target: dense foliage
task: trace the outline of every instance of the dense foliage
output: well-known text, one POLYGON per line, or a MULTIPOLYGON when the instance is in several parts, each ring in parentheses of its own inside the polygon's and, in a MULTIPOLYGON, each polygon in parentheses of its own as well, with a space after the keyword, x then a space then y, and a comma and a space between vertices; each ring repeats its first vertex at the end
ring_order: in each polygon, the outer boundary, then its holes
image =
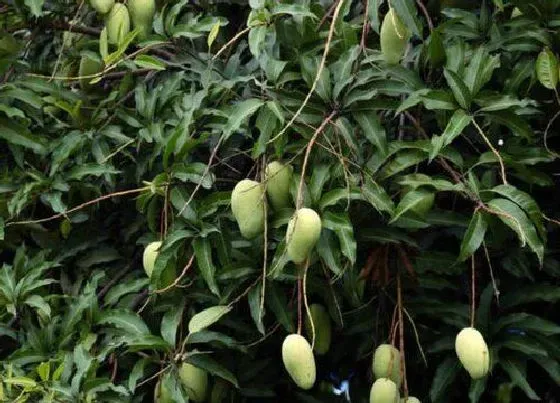
POLYGON ((557 55, 560 51, 560 2, 553 0, 437 1, 385 0, 158 0, 153 10, 137 0, 128 0, 130 31, 113 15, 127 10, 106 0, 10 0, 0 7, 0 399, 12 402, 147 402, 165 394, 173 401, 224 401, 367 402, 373 381, 372 356, 377 345, 393 344, 405 358, 394 376, 403 380, 400 392, 427 402, 557 402, 560 395, 560 257, 557 246, 560 221, 557 156, 560 106, 557 55), (244 178, 266 184, 265 166, 274 160, 293 166, 288 197, 245 204, 257 216, 263 207, 267 216, 255 234, 242 234, 231 208, 231 189, 244 178), (315 356, 317 378, 312 388, 299 389, 283 366, 281 345, 288 334, 299 331, 312 341, 306 306, 313 305, 332 326, 332 338, 319 341, 315 356), (323 230, 306 263, 296 265, 286 257, 286 230, 295 208, 308 207, 319 214, 323 230), (457 332, 472 325, 482 333, 490 351, 490 373, 474 381, 462 367, 454 350, 457 332), (160 252, 144 257, 144 247, 161 240, 160 252), (151 257, 153 266, 148 277, 143 267, 151 257), (381 28, 387 14, 394 25, 381 28), (380 38, 384 30, 398 36, 380 38), (200 382, 187 388, 194 375, 200 382))

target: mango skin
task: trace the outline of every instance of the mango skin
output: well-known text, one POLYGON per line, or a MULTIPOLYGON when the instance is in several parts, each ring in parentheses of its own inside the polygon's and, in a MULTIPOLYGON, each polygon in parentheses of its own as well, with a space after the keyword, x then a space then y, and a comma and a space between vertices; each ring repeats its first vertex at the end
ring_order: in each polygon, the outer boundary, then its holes
POLYGON ((115 4, 115 0, 90 0, 90 3, 97 13, 101 14, 105 14, 109 12, 115 4))
POLYGON ((133 27, 139 29, 138 37, 144 40, 151 31, 156 8, 155 0, 128 0, 127 6, 132 21, 133 27))
POLYGON ((107 16, 106 23, 108 43, 118 45, 129 32, 130 30, 130 18, 128 10, 126 6, 120 3, 116 3, 112 8, 107 16))
POLYGON ((296 211, 296 212, 289 222, 286 234, 286 249, 288 257, 295 263, 299 264, 305 261, 316 244, 320 237, 322 224, 319 216, 314 210, 307 208, 303 208, 296 211))
POLYGON ((400 351, 390 344, 380 344, 375 351, 372 364, 374 374, 376 379, 387 378, 394 382, 398 386, 400 386, 400 351))
POLYGON ((456 337, 455 346, 456 353, 461 363, 470 375, 472 379, 480 379, 487 375, 489 368, 489 352, 488 347, 480 332, 470 326, 461 330, 456 337))
POLYGON ((279 162, 275 161, 267 165, 265 174, 266 180, 266 189, 269 200, 274 210, 279 210, 290 207, 290 194, 289 189, 293 174, 293 167, 290 165, 285 165, 279 162))
MULTIPOLYGON (((309 308, 311 316, 313 321, 315 333, 315 338, 313 348, 316 354, 323 355, 327 353, 330 347, 332 335, 332 329, 330 317, 326 309, 321 304, 312 304, 309 308)), ((311 322, 306 314, 306 328, 307 339, 311 341, 313 340, 313 332, 311 326, 311 322)))
POLYGON ((208 375, 206 371, 188 363, 183 363, 179 369, 179 375, 181 382, 186 390, 190 400, 194 402, 203 402, 206 397, 208 386, 208 375))
MULTIPOLYGON (((84 52, 80 60, 79 68, 78 73, 79 77, 86 77, 98 73, 103 70, 103 63, 101 59, 95 53, 91 52, 84 52)), ((89 83, 95 77, 89 77, 87 78, 82 78, 79 80, 80 86, 83 90, 88 90, 93 86, 89 83)))
POLYGON ((406 400, 403 398, 401 398, 400 402, 403 403, 421 403, 421 402, 418 398, 409 396, 406 400))
POLYGON ((247 239, 252 239, 264 231, 265 210, 264 209, 264 196, 265 190, 263 185, 255 181, 249 180, 241 180, 235 187, 231 196, 231 206, 233 214, 238 224, 242 236, 247 239))
POLYGON ((408 41, 410 37, 409 31, 392 8, 390 8, 381 25, 380 32, 380 43, 381 51, 385 60, 389 64, 396 64, 400 62, 405 52, 408 41))
POLYGON ((292 379, 301 389, 307 390, 312 388, 316 379, 316 367, 312 349, 310 345, 303 336, 296 334, 290 334, 285 339, 282 346, 282 357, 285 368, 292 379))
POLYGON ((380 378, 375 381, 371 388, 370 393, 370 403, 399 403, 399 395, 397 385, 392 381, 386 378, 380 378))

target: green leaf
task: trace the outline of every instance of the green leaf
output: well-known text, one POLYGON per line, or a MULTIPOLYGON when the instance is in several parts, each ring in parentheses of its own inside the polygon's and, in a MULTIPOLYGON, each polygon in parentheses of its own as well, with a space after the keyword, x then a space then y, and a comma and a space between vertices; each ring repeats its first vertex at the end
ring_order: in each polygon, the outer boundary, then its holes
POLYGON ((174 346, 176 342, 176 335, 177 329, 181 321, 182 315, 183 313, 184 303, 180 303, 171 306, 165 313, 162 319, 161 324, 161 334, 164 340, 170 344, 170 345, 174 346))
POLYGON ((511 185, 501 184, 490 190, 493 192, 499 194, 518 204, 525 212, 529 217, 535 226, 541 238, 542 239, 546 239, 546 231, 544 226, 542 213, 536 201, 527 193, 522 191, 511 185))
POLYGON ((267 27, 262 25, 256 25, 258 26, 253 26, 249 32, 248 37, 249 48, 252 55, 256 58, 260 56, 261 49, 265 43, 265 40, 267 32, 267 27))
POLYGON ((166 69, 166 66, 164 62, 152 56, 144 54, 139 54, 134 60, 134 62, 138 67, 161 71, 166 69))
POLYGON ((455 99, 460 106, 464 109, 469 109, 472 97, 472 96, 468 88, 458 74, 448 69, 444 69, 444 76, 449 86, 453 93, 455 99))
POLYGON ((46 153, 45 143, 43 139, 30 133, 28 129, 21 125, 13 121, 7 120, 3 118, 0 118, 0 138, 12 144, 28 148, 37 154, 41 155, 46 153))
POLYGON ((421 38, 423 37, 422 34, 423 28, 420 22, 417 17, 417 12, 416 5, 414 0, 392 0, 391 5, 395 10, 397 14, 401 19, 406 27, 411 30, 413 34, 421 38))
POLYGON ((538 396, 528 383, 526 379, 526 371, 525 367, 518 362, 507 359, 504 359, 499 362, 504 371, 508 373, 512 382, 523 390, 529 399, 534 400, 541 400, 538 396))
POLYGON ((28 297, 27 297, 25 301, 24 302, 25 304, 30 306, 41 312, 48 317, 52 316, 51 315, 51 308, 44 299, 44 298, 39 295, 32 295, 28 297))
POLYGON ((353 227, 348 215, 344 213, 336 213, 328 211, 322 215, 321 220, 324 228, 332 230, 337 234, 339 241, 342 254, 348 258, 352 264, 356 261, 357 248, 357 244, 354 237, 353 227))
POLYGON ((377 147, 382 156, 386 156, 388 152, 386 134, 376 114, 371 112, 355 112, 353 115, 355 119, 361 128, 363 133, 370 142, 377 147))
POLYGON ((398 220, 402 215, 408 211, 413 210, 417 207, 433 199, 433 192, 429 191, 425 189, 416 189, 410 191, 406 193, 397 206, 393 214, 389 223, 392 223, 398 220))
POLYGON ((293 333, 295 330, 292 315, 290 310, 287 305, 286 296, 282 292, 278 290, 277 286, 273 282, 268 282, 267 286, 265 303, 274 313, 278 321, 284 328, 288 333, 293 333))
POLYGON ((502 297, 500 301, 501 308, 505 310, 517 306, 532 302, 541 301, 553 303, 560 301, 560 287, 544 283, 541 283, 537 285, 522 286, 502 297))
POLYGON ((323 195, 320 200, 319 203, 320 210, 324 210, 325 208, 336 204, 343 201, 346 206, 351 200, 358 200, 363 199, 362 193, 359 188, 353 188, 349 190, 347 189, 334 189, 323 195))
POLYGON ((367 177, 362 186, 361 190, 364 197, 377 211, 381 212, 385 212, 392 215, 394 210, 394 204, 390 197, 382 186, 367 177))
POLYGON ((546 371, 547 371, 550 376, 557 385, 560 384, 560 362, 554 359, 547 357, 539 356, 535 356, 531 358, 536 362, 546 371))
POLYGON ((478 209, 474 214, 470 222, 469 226, 464 235, 461 244, 458 261, 461 262, 465 260, 473 254, 480 246, 484 240, 484 238, 488 224, 485 214, 478 209))
POLYGON ((550 89, 555 89, 558 83, 559 76, 559 72, 558 61, 555 54, 549 49, 545 49, 539 53, 536 63, 536 71, 537 77, 539 81, 545 88, 550 89))
POLYGON ((472 118, 463 109, 457 109, 451 117, 442 135, 432 137, 431 142, 432 147, 430 153, 430 160, 433 160, 440 152, 443 148, 450 144, 454 139, 460 135, 463 131, 471 122, 472 118))
POLYGON ((542 267, 544 256, 544 246, 542 242, 539 238, 533 224, 528 218, 524 211, 516 204, 506 199, 494 199, 488 202, 488 207, 497 212, 496 216, 503 222, 516 232, 522 246, 523 246, 527 243, 529 246, 537 256, 542 267))
POLYGON ((235 376, 229 370, 219 363, 208 356, 208 354, 198 353, 192 353, 188 355, 187 362, 188 362, 195 366, 203 369, 213 375, 221 378, 229 382, 239 388, 238 382, 235 376))
POLYGON ((220 26, 221 25, 219 21, 212 26, 212 27, 208 35, 207 42, 208 48, 210 49, 215 40, 216 39, 219 32, 220 26))
POLYGON ((220 318, 232 310, 230 306, 218 305, 206 309, 200 312, 193 316, 189 322, 188 327, 190 333, 194 333, 203 330, 216 322, 220 320, 220 318))
POLYGON ((489 55, 487 49, 483 46, 479 46, 473 54, 464 75, 464 80, 467 87, 472 95, 475 96, 480 90, 491 78, 493 71, 500 66, 500 62, 499 55, 489 55))
POLYGON ((264 308, 263 306, 261 310, 262 285, 263 284, 259 283, 249 291, 248 298, 249 305, 251 316, 259 332, 263 335, 265 335, 265 329, 263 324, 264 308))
POLYGON ((209 239, 207 238, 195 238, 192 243, 198 267, 211 292, 216 295, 219 295, 219 291, 215 277, 216 269, 212 260, 212 251, 209 239))
POLYGON ((226 140, 232 133, 240 128, 243 122, 251 116, 263 105, 264 101, 254 98, 242 101, 234 105, 231 109, 228 114, 229 118, 223 130, 224 136, 225 136, 224 140, 226 140))
POLYGON ((38 386, 36 382, 32 379, 25 377, 11 377, 9 378, 5 378, 4 377, 3 382, 8 384, 10 385, 14 385, 30 389, 36 388, 38 386))
POLYGON ((471 383, 469 391, 469 399, 470 403, 477 403, 480 399, 486 388, 488 377, 484 377, 483 379, 473 380, 471 380, 471 383))
POLYGON ((551 336, 560 334, 560 326, 547 320, 531 314, 525 313, 514 313, 501 317, 494 325, 494 331, 498 331, 504 328, 511 326, 522 329, 527 331, 539 333, 545 336, 551 336))
POLYGON ((452 356, 449 356, 437 367, 430 390, 430 397, 432 402, 440 402, 446 394, 450 385, 451 385, 459 372, 460 366, 456 358, 452 356))
POLYGON ((112 325, 132 335, 149 335, 150 332, 147 326, 141 318, 136 314, 130 311, 122 310, 107 310, 101 313, 97 321, 98 325, 112 325))
POLYGON ((50 362, 46 361, 48 362, 44 362, 37 366, 36 370, 38 374, 42 381, 48 381, 50 376, 50 362))
POLYGON ((42 9, 44 4, 44 0, 24 0, 24 4, 30 9, 31 13, 34 17, 41 17, 43 14, 42 9))
POLYGON ((301 4, 295 4, 276 4, 272 7, 270 11, 272 15, 288 15, 300 17, 309 17, 315 20, 319 19, 315 14, 311 12, 308 6, 301 4))

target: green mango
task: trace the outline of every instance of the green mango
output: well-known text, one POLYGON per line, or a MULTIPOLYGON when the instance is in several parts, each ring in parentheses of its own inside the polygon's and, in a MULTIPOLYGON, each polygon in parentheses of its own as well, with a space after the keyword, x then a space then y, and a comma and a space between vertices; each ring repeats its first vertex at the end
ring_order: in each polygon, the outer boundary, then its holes
POLYGON ((397 386, 394 382, 389 379, 385 378, 380 378, 375 381, 371 388, 370 393, 370 403, 399 403, 399 395, 397 386))
POLYGON ((303 336, 296 334, 290 334, 285 339, 282 346, 282 357, 285 368, 292 379, 301 389, 307 390, 312 388, 316 379, 316 367, 312 349, 310 345, 303 336))
POLYGON ((90 0, 90 3, 92 7, 93 8, 100 14, 105 14, 109 12, 113 7, 115 3, 115 0, 90 0))
MULTIPOLYGON (((330 317, 326 309, 321 304, 312 304, 309 308, 313 323, 315 332, 315 337, 313 349, 317 354, 322 355, 326 354, 330 347, 332 334, 332 330, 330 317)), ((311 326, 311 322, 308 315, 306 315, 306 327, 305 327, 308 340, 313 340, 313 332, 311 326)))
POLYGON ((171 394, 167 389, 162 387, 161 381, 158 381, 155 388, 154 393, 154 403, 174 403, 174 400, 171 394))
POLYGON ((231 206, 233 214, 238 224, 242 236, 247 239, 252 239, 264 231, 264 222, 265 218, 264 199, 265 190, 263 185, 255 181, 249 180, 241 180, 235 187, 232 193, 231 200, 231 206))
POLYGON ((128 0, 127 6, 132 21, 133 27, 139 29, 139 33, 138 35, 139 39, 144 39, 151 33, 153 21, 156 9, 156 5, 155 0, 128 0))
POLYGON ((293 167, 290 165, 285 165, 279 162, 275 161, 267 165, 265 174, 266 180, 266 189, 268 197, 274 210, 280 210, 284 208, 290 207, 290 194, 289 189, 293 174, 293 167))
POLYGON ((390 344, 381 344, 376 349, 373 357, 372 368, 376 379, 383 378, 387 378, 394 382, 397 386, 400 386, 400 351, 390 344))
POLYGON ((93 77, 87 77, 98 73, 103 70, 103 63, 100 57, 96 53, 89 51, 83 51, 80 61, 78 73, 79 77, 84 77, 79 79, 80 87, 84 90, 89 90, 92 86, 89 82, 95 78, 93 77))
POLYGON ((286 248, 288 257, 296 264, 303 263, 307 258, 319 239, 322 225, 320 217, 314 210, 307 208, 297 210, 289 222, 286 234, 286 248))
POLYGON ((389 64, 396 64, 400 62, 405 52, 408 41, 410 37, 410 34, 407 28, 400 19, 392 7, 390 8, 381 25, 380 34, 380 43, 381 51, 385 60, 389 64))
POLYGON ((183 363, 179 369, 179 375, 181 382, 186 390, 190 400, 194 402, 203 402, 206 397, 208 386, 208 376, 207 372, 189 363, 183 363))
POLYGON ((116 3, 110 11, 106 19, 107 38, 109 43, 115 45, 119 45, 130 30, 130 18, 128 10, 126 6, 120 3, 116 3))
POLYGON ((486 376, 489 370, 489 359, 490 359, 488 347, 481 333, 472 327, 468 327, 461 330, 456 337, 455 346, 456 353, 460 361, 463 366, 474 380, 482 378, 486 376))
POLYGON ((403 398, 401 398, 400 402, 403 403, 421 403, 421 402, 418 398, 409 396, 406 400, 403 398))

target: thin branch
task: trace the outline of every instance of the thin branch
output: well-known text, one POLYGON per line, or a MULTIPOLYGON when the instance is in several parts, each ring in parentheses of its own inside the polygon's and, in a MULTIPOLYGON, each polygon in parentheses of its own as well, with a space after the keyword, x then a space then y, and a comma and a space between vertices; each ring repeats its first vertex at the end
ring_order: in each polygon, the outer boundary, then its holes
POLYGON ((195 255, 193 254, 187 263, 184 267, 180 276, 175 279, 173 283, 169 285, 164 288, 155 290, 154 291, 155 294, 160 294, 165 292, 177 286, 181 280, 186 274, 191 266, 194 260, 195 255))
POLYGON ((471 299, 470 326, 474 328, 475 317, 476 295, 476 289, 475 268, 475 264, 474 253, 471 257, 471 299))
POLYGON ((337 6, 334 12, 329 31, 322 58, 311 88, 305 98, 303 102, 286 126, 273 138, 266 143, 271 144, 278 138, 282 136, 292 125, 299 116, 307 104, 312 95, 315 90, 317 85, 325 66, 327 57, 330 49, 330 45, 334 34, 335 23, 337 18, 344 3, 342 0, 338 0, 337 6))
POLYGON ((482 242, 483 246, 488 265, 489 265, 491 279, 493 288, 497 303, 499 306, 499 300, 500 292, 497 286, 495 279, 491 262, 488 250, 484 241, 482 242))
POLYGON ((427 22, 430 32, 433 31, 434 28, 433 23, 427 9, 426 8, 422 1, 423 0, 416 0, 417 5, 418 5, 425 17, 427 21, 427 22))
POLYGON ((398 273, 397 280, 397 291, 399 318, 399 347, 400 352, 401 368, 403 383, 403 388, 405 402, 408 397, 408 387, 406 369, 405 351, 404 336, 403 304, 402 298, 402 294, 401 277, 398 273))
POLYGON ((234 43, 242 36, 247 33, 251 30, 252 26, 249 26, 239 32, 230 40, 220 48, 216 54, 212 57, 212 61, 213 61, 219 57, 226 49, 234 43))
POLYGON ((365 6, 363 23, 362 28, 362 34, 360 44, 360 50, 363 51, 366 47, 366 40, 369 29, 369 22, 368 18, 369 6, 369 0, 364 0, 365 6))
POLYGON ((315 343, 315 328, 312 316, 309 307, 308 303, 306 289, 307 277, 309 262, 307 258, 306 260, 303 278, 303 293, 304 303, 306 311, 306 314, 311 326, 312 341, 311 346, 313 350, 315 343))
POLYGON ((473 125, 475 126, 479 133, 486 143, 491 150, 497 158, 499 162, 501 170, 501 173, 503 184, 508 184, 506 176, 505 166, 500 154, 492 144, 488 138, 484 133, 481 127, 479 126, 474 118, 472 118, 473 125))
POLYGON ((302 208, 303 198, 303 187, 307 165, 309 156, 312 148, 319 134, 323 131, 326 126, 333 118, 336 114, 336 111, 332 111, 328 117, 324 119, 320 126, 316 129, 312 137, 307 145, 303 163, 302 168, 301 176, 299 185, 298 190, 296 202, 297 209, 302 208))
POLYGON ((142 188, 134 189, 107 194, 97 198, 81 204, 73 208, 46 218, 35 220, 30 220, 10 222, 6 223, 6 227, 16 225, 36 224, 46 222, 67 216, 67 215, 80 210, 86 207, 99 202, 113 197, 122 196, 130 194, 140 193, 149 190, 148 186, 142 188))

